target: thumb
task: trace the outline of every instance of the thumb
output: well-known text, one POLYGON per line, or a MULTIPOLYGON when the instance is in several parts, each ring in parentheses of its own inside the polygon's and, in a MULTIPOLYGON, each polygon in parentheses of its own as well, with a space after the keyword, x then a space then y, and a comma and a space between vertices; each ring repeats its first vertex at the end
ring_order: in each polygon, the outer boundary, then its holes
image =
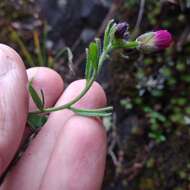
POLYGON ((19 55, 12 49, 6 45, 0 44, 0 176, 8 165, 12 159, 18 148, 22 137, 26 121, 28 109, 28 104, 27 81, 27 77, 24 65, 19 55))

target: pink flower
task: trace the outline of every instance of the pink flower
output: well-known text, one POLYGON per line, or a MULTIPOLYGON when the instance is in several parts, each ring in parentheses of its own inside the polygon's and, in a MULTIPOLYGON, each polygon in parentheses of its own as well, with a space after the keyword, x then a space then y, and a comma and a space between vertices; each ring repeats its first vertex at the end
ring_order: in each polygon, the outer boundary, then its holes
POLYGON ((161 30, 153 32, 148 32, 139 36, 136 40, 138 43, 139 41, 139 45, 138 49, 143 52, 145 53, 149 53, 157 51, 162 50, 169 47, 171 45, 172 41, 172 37, 170 33, 166 30, 161 30))
POLYGON ((156 31, 155 34, 155 43, 158 49, 164 49, 169 47, 172 42, 172 37, 170 33, 166 30, 158 30, 160 31, 156 31))

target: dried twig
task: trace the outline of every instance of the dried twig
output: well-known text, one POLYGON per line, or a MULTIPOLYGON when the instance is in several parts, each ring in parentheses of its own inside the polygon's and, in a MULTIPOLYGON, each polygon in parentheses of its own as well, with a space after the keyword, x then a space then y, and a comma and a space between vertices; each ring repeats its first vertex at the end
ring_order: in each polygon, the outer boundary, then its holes
POLYGON ((181 50, 183 46, 186 42, 188 39, 189 34, 190 36, 190 27, 188 26, 186 26, 186 27, 182 33, 179 40, 177 44, 177 50, 180 51, 181 50))
POLYGON ((144 12, 145 4, 145 0, 140 0, 140 6, 138 14, 138 17, 136 23, 135 28, 132 35, 132 38, 136 37, 138 35, 140 28, 140 27, 142 20, 144 12))

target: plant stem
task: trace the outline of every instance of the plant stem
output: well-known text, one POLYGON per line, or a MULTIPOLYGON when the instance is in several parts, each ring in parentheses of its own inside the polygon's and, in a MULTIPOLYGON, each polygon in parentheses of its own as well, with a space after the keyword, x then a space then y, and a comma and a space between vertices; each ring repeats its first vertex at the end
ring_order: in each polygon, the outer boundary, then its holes
POLYGON ((127 42, 123 48, 128 49, 133 49, 138 47, 139 46, 139 42, 135 41, 129 41, 131 42, 127 42))
MULTIPOLYGON (((93 74, 90 80, 88 81, 86 81, 86 83, 85 87, 78 96, 68 103, 65 104, 61 106, 51 108, 47 108, 42 110, 38 110, 33 112, 30 112, 30 114, 34 114, 47 113, 53 112, 65 109, 69 109, 74 111, 75 109, 74 107, 70 107, 73 105, 81 99, 88 91, 92 85, 100 71, 102 66, 108 55, 111 50, 117 48, 122 48, 120 47, 115 47, 110 43, 105 50, 104 49, 99 59, 98 66, 98 70, 95 72, 93 74)), ((136 41, 132 42, 128 42, 124 45, 125 47, 123 48, 134 48, 138 46, 138 42, 134 42, 136 41)))
POLYGON ((78 96, 68 103, 65 104, 61 106, 50 108, 43 109, 42 111, 38 110, 38 111, 31 112, 31 114, 37 114, 44 113, 48 113, 61 110, 64 109, 69 109, 70 107, 71 106, 77 102, 85 95, 92 85, 95 79, 95 77, 92 77, 90 81, 88 83, 86 80, 86 85, 84 89, 82 91, 78 96))
POLYGON ((129 41, 125 43, 118 43, 115 45, 113 45, 113 48, 116 49, 121 49, 119 48, 126 49, 134 49, 138 47, 139 46, 139 42, 135 41, 129 41))
POLYGON ((98 65, 98 69, 97 73, 99 73, 103 64, 107 57, 109 52, 112 50, 111 45, 107 45, 109 46, 105 49, 100 57, 98 65))
POLYGON ((42 110, 38 110, 30 113, 30 114, 34 114, 47 113, 53 112, 65 109, 69 109, 72 105, 79 101, 87 92, 90 88, 95 80, 97 75, 97 73, 99 73, 99 72, 101 68, 103 63, 107 57, 108 54, 111 50, 111 46, 107 46, 109 47, 104 51, 102 53, 99 60, 98 67, 98 72, 95 72, 89 81, 86 81, 86 85, 84 89, 82 91, 78 96, 68 103, 65 104, 61 106, 51 108, 47 108, 42 110))

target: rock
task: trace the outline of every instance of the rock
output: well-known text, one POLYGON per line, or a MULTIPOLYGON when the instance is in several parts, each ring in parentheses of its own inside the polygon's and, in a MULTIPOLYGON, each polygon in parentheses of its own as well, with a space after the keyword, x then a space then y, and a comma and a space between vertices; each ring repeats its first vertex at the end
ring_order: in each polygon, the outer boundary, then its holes
POLYGON ((81 40, 85 43, 87 44, 88 43, 92 40, 93 40, 94 37, 96 33, 95 30, 88 28, 86 28, 82 31, 81 36, 81 40))
MULTIPOLYGON (((71 46, 78 38, 81 35, 87 34, 87 29, 93 30, 98 28, 102 22, 108 10, 108 6, 106 8, 102 2, 98 0, 43 0, 38 0, 41 10, 42 15, 47 19, 48 23, 51 27, 52 29, 50 33, 50 37, 51 39, 52 37, 55 42, 59 40, 61 38, 64 40, 67 45, 71 46), (83 31, 84 28, 88 28, 86 29, 83 31), (82 34, 80 33, 83 32, 82 34)), ((90 35, 93 33, 89 33, 90 35)))

